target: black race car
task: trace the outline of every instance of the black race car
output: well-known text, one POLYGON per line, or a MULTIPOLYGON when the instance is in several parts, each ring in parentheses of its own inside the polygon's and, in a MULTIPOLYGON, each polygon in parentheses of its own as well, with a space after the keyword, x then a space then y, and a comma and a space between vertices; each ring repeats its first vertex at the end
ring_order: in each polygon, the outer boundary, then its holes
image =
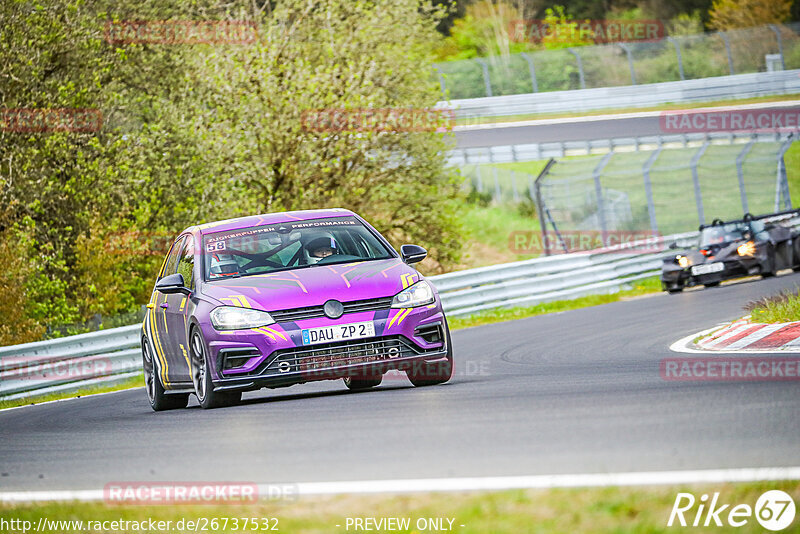
POLYGON ((800 271, 800 232, 796 229, 770 220, 779 215, 786 216, 800 213, 789 212, 784 214, 776 214, 757 217, 747 214, 741 220, 725 221, 715 219, 711 225, 700 225, 699 250, 687 250, 664 259, 661 273, 662 288, 670 293, 680 292, 685 287, 700 285, 707 287, 717 286, 723 280, 758 274, 764 277, 774 276, 777 271, 788 268, 800 271))

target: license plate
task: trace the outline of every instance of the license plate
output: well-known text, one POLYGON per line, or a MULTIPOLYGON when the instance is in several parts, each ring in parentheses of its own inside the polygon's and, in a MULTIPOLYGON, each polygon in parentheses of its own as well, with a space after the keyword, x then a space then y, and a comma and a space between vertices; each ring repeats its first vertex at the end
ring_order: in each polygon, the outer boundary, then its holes
POLYGON ((715 262, 715 263, 693 266, 691 269, 692 275, 700 275, 712 273, 719 272, 724 270, 724 264, 721 262, 715 262))
POLYGON ((310 345, 345 340, 373 337, 375 333, 374 325, 372 321, 361 322, 305 329, 301 330, 303 345, 310 345))

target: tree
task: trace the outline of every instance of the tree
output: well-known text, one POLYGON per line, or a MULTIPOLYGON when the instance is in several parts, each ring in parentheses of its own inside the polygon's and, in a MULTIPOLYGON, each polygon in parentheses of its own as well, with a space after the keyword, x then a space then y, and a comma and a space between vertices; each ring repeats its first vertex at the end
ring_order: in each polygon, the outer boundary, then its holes
POLYGON ((746 28, 775 23, 780 23, 788 20, 791 14, 792 0, 715 0, 709 13, 711 28, 722 31, 738 28, 746 28))

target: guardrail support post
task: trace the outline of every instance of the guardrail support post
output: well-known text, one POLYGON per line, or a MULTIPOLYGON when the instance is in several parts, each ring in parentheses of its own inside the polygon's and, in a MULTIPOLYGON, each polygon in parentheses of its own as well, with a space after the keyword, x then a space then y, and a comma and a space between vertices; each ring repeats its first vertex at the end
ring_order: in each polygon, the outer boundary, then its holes
POLYGON ((577 51, 570 47, 566 49, 575 56, 577 64, 579 71, 579 77, 581 89, 585 89, 586 87, 584 71, 582 60, 580 56, 577 51))
POLYGON ((755 139, 751 139, 737 156, 736 161, 737 174, 740 191, 740 195, 743 211, 743 213, 749 213, 748 201, 743 174, 743 161, 755 142, 755 139))
POLYGON ((726 32, 721 31, 717 33, 722 37, 726 50, 727 58, 729 66, 729 71, 730 75, 734 75, 735 73, 730 44, 728 37, 726 32))
POLYGON ((602 187, 600 180, 600 176, 603 169, 611 159, 613 152, 610 152, 605 155, 594 169, 592 174, 595 186, 595 192, 597 200, 597 205, 598 221, 600 225, 602 242, 604 246, 608 246, 607 240, 608 234, 607 222, 606 221, 602 187))
POLYGON ((484 59, 480 58, 475 58, 475 61, 481 66, 483 74, 484 82, 485 86, 486 96, 489 97, 493 96, 490 77, 488 66, 488 63, 484 59))
POLYGON ((631 78, 632 86, 637 84, 634 66, 632 53, 630 49, 626 43, 618 43, 619 47, 624 50, 627 56, 631 78))
POLYGON ((671 37, 666 37, 667 41, 672 43, 675 49, 678 63, 680 78, 681 80, 685 80, 685 75, 683 65, 681 52, 680 45, 677 40, 671 37))
POLYGON ((778 46, 779 56, 780 54, 782 70, 786 70, 785 61, 782 43, 782 38, 780 33, 780 29, 774 24, 768 24, 769 28, 775 33, 778 46))
POLYGON ((694 189, 699 222, 701 225, 705 223, 703 204, 697 169, 700 159, 710 144, 710 140, 706 140, 705 142, 691 160, 691 167, 694 189))
POLYGON ((525 59, 528 64, 531 79, 532 87, 534 93, 538 92, 538 85, 533 60, 527 53, 521 52, 523 53, 518 54, 525 59))
POLYGON ((650 171, 662 150, 660 142, 658 147, 645 163, 643 167, 643 178, 647 202, 651 230, 654 234, 658 234, 658 229, 655 211, 650 175, 650 171))

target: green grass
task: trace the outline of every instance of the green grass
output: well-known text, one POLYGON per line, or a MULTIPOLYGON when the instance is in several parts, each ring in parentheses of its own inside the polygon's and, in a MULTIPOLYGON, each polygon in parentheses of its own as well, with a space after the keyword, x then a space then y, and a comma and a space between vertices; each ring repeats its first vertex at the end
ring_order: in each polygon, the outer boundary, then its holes
POLYGON ((741 99, 720 100, 708 102, 686 103, 670 103, 658 106, 648 107, 635 107, 613 108, 582 112, 562 113, 535 113, 510 116, 504 116, 472 118, 461 118, 456 121, 457 125, 500 123, 542 119, 582 117, 611 114, 688 109, 695 109, 708 107, 731 106, 754 103, 780 102, 800 98, 800 94, 791 94, 787 95, 779 95, 741 99))
POLYGON ((796 287, 792 290, 786 290, 776 295, 750 302, 745 305, 745 310, 750 311, 752 322, 769 323, 774 323, 800 321, 800 288, 796 287))
MULTIPOLYGON (((800 498, 800 484, 796 481, 778 481, 729 484, 594 488, 410 494, 392 496, 378 495, 307 497, 294 500, 266 501, 245 505, 207 505, 153 506, 109 505, 102 503, 61 503, 0 505, 0 519, 20 519, 37 524, 40 517, 56 520, 110 521, 117 520, 140 521, 149 519, 173 522, 173 533, 176 521, 232 517, 277 518, 277 529, 282 532, 323 533, 346 532, 346 518, 410 517, 412 529, 400 532, 420 532, 413 527, 419 518, 453 518, 453 531, 465 534, 480 533, 553 533, 576 532, 645 533, 684 531, 680 526, 666 527, 678 492, 690 492, 699 500, 701 494, 719 493, 719 503, 732 505, 719 516, 724 522, 731 507, 740 503, 754 508, 760 494, 777 488, 791 494, 797 503, 800 498)), ((735 530, 743 533, 764 532, 754 517, 750 517, 746 525, 735 530)), ((685 515, 690 525, 697 510, 696 506, 685 515)), ((237 532, 229 528, 222 530, 221 525, 217 532, 237 532)), ((723 529, 711 527, 704 530, 715 532, 723 529)), ((798 531, 789 527, 785 532, 798 531)), ((70 532, 66 530, 51 530, 55 532, 70 532)))
POLYGON ((538 304, 533 306, 495 309, 464 317, 449 317, 448 322, 452 330, 519 319, 544 314, 560 312, 619 301, 625 299, 650 294, 662 292, 660 277, 654 276, 634 282, 632 288, 614 293, 593 295, 567 300, 556 301, 538 304))
POLYGON ((464 203, 461 214, 464 247, 461 262, 454 270, 459 270, 511 262, 534 257, 530 255, 517 255, 509 244, 514 232, 540 232, 539 220, 534 216, 523 216, 515 206, 501 205, 493 205, 482 207, 475 204, 464 203))
POLYGON ((46 402, 71 398, 77 398, 90 395, 140 387, 143 387, 144 383, 143 373, 139 375, 132 377, 123 382, 114 385, 89 387, 80 389, 76 392, 69 392, 51 393, 43 395, 37 395, 34 393, 27 397, 13 400, 0 400, 0 410, 14 407, 39 404, 46 402))

